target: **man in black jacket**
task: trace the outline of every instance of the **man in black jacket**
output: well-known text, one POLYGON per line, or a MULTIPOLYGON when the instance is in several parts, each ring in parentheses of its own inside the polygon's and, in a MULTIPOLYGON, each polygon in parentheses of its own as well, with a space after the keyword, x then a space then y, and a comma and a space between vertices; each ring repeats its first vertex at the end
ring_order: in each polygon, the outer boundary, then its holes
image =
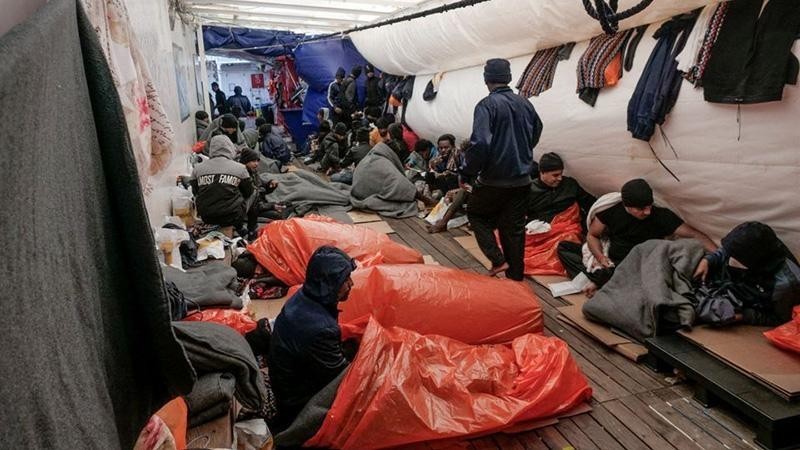
MULTIPOLYGON (((370 64, 365 65, 366 79, 366 89, 365 112, 367 108, 382 107, 386 96, 381 86, 380 79, 375 73, 375 68, 370 64)), ((376 115, 374 119, 378 119, 376 115)))
POLYGON ((345 71, 341 66, 336 71, 334 80, 329 84, 327 96, 328 103, 333 114, 332 115, 333 125, 344 120, 344 109, 342 103, 344 96, 344 90, 343 83, 345 75, 345 71))
POLYGON ((236 114, 236 118, 245 117, 246 113, 252 111, 252 107, 250 102, 248 98, 242 94, 242 88, 239 86, 235 86, 234 91, 234 95, 228 98, 227 103, 228 108, 232 111, 234 107, 239 107, 236 114))
POLYGON ((237 148, 226 135, 218 135, 211 138, 209 149, 209 160, 197 165, 194 169, 190 182, 195 194, 198 213, 205 223, 224 227, 233 226, 238 229, 243 223, 246 217, 246 200, 253 192, 253 185, 246 167, 234 160, 237 153, 237 148))
MULTIPOLYGON (((217 82, 212 82, 211 87, 215 94, 215 102, 217 111, 219 115, 227 114, 228 111, 226 94, 220 89, 217 82)), ((212 111, 213 114, 213 108, 212 111)))
POLYGON ((306 270, 306 278, 301 288, 286 304, 276 319, 270 343, 269 366, 272 385, 278 405, 277 431, 288 426, 311 398, 340 374, 348 365, 341 342, 341 332, 338 322, 338 303, 346 300, 352 286, 350 275, 356 266, 354 261, 341 250, 330 246, 323 246, 316 250, 311 257, 306 270))
POLYGON ((490 59, 484 67, 484 80, 491 93, 475 106, 471 145, 465 152, 465 163, 461 173, 468 177, 477 177, 477 182, 467 204, 468 216, 481 250, 492 263, 490 277, 504 271, 507 278, 522 282, 524 274, 525 215, 533 165, 533 148, 537 145, 542 129, 542 123, 532 104, 526 99, 514 93, 508 85, 512 78, 509 61, 502 59, 490 59), (498 230, 503 251, 498 247, 494 233, 494 229, 498 230))

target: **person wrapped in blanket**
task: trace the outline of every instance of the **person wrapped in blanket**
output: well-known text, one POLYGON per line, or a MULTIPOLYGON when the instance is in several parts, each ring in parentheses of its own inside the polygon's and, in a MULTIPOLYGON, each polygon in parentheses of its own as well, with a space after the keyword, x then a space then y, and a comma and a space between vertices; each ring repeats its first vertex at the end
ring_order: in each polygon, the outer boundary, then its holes
POLYGON ((278 406, 278 413, 273 432, 278 432, 289 426, 309 400, 343 371, 349 364, 342 344, 340 327, 338 323, 338 303, 346 301, 353 283, 350 275, 356 267, 354 260, 337 248, 330 246, 322 246, 313 253, 308 264, 305 281, 300 289, 289 299, 276 319, 271 338, 269 360, 270 374, 278 406))
POLYGON ((278 182, 274 179, 264 184, 258 172, 258 167, 260 163, 260 156, 256 151, 249 149, 245 149, 240 153, 239 162, 245 165, 250 176, 249 180, 243 181, 252 183, 252 193, 247 199, 247 241, 254 240, 257 236, 258 218, 265 218, 269 220, 280 220, 285 218, 285 213, 287 210, 286 204, 271 202, 266 199, 266 195, 270 194, 277 188, 278 182))
POLYGON ((538 164, 538 176, 531 183, 527 215, 525 259, 525 275, 562 275, 566 273, 557 256, 557 247, 560 242, 567 241, 578 243, 582 242, 586 233, 586 219, 590 209, 597 199, 583 189, 575 179, 564 175, 564 162, 558 154, 551 152, 542 155, 538 164))
POLYGON ((698 322, 720 325, 736 323, 760 326, 776 326, 791 320, 793 306, 800 304, 800 267, 796 258, 768 225, 758 222, 746 222, 737 226, 723 238, 719 249, 705 256, 699 263, 694 275, 702 284, 694 291, 698 322))
POLYGON ((670 209, 654 205, 653 190, 644 179, 634 179, 625 183, 619 193, 612 193, 602 196, 591 208, 588 219, 589 227, 586 242, 583 247, 579 244, 567 241, 561 242, 558 247, 558 256, 570 278, 574 278, 578 273, 583 272, 591 282, 584 288, 584 292, 589 298, 613 276, 615 267, 626 257, 635 246, 651 239, 690 238, 698 240, 707 252, 714 252, 717 248, 716 244, 705 234, 686 223, 670 209))
POLYGON ((463 153, 469 146, 469 140, 464 141, 456 148, 454 134, 444 134, 437 139, 438 154, 429 161, 429 170, 424 177, 432 194, 437 197, 443 194, 449 205, 445 215, 434 224, 427 227, 428 233, 436 233, 446 231, 448 222, 456 216, 466 204, 468 197, 472 190, 472 180, 466 180, 459 175, 458 171, 464 161, 463 153))

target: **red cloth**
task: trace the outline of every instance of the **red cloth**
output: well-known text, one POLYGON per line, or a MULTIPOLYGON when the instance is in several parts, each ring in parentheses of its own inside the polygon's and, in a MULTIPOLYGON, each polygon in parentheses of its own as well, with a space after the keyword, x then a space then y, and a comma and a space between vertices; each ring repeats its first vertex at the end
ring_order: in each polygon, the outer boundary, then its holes
POLYGON ((241 311, 230 309, 207 309, 189 314, 183 321, 210 322, 228 326, 234 329, 242 335, 254 330, 257 326, 256 321, 245 313, 241 311))
POLYGON ((783 349, 800 353, 800 305, 794 307, 791 321, 772 330, 763 333, 771 343, 783 349))
POLYGON ((383 265, 357 270, 352 275, 354 285, 347 300, 339 305, 339 319, 343 339, 362 336, 371 316, 385 327, 399 327, 427 335, 434 334, 445 336, 469 344, 488 344, 507 343, 520 336, 530 333, 541 333, 543 329, 543 314, 538 300, 528 284, 499 279, 451 268, 433 265, 407 264, 403 265, 383 265))
POLYGON ((551 230, 546 233, 531 235, 526 235, 525 252, 525 275, 557 275, 566 276, 566 272, 557 255, 558 242, 569 241, 578 243, 582 242, 582 231, 579 208, 577 202, 571 207, 555 216, 551 223, 551 230))
POLYGON ((403 139, 407 146, 410 152, 414 151, 415 146, 419 139, 418 135, 413 131, 409 128, 403 124, 402 130, 403 128, 403 139))
POLYGON ((248 250, 254 255, 258 262, 278 279, 290 287, 304 282, 307 263, 314 251, 324 245, 331 245, 340 249, 356 260, 360 268, 381 264, 396 264, 423 263, 423 257, 418 251, 392 241, 387 235, 359 225, 340 224, 331 218, 316 216, 278 221, 273 221, 262 228, 258 239, 248 246, 248 250))
POLYGON ((556 338, 533 334, 524 335, 507 344, 473 346, 438 335, 423 335, 400 328, 384 328, 373 318, 368 325, 357 355, 340 385, 334 402, 318 433, 304 445, 311 447, 368 450, 406 445, 414 443, 498 432, 519 423, 561 415, 591 398, 591 389, 564 342, 556 338))

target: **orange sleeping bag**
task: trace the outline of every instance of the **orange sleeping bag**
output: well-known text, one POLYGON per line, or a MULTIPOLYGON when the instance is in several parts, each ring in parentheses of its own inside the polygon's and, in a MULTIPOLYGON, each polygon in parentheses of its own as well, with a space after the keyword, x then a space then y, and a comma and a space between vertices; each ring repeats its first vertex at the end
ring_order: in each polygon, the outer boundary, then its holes
POLYGON ((361 268, 383 263, 394 264, 421 263, 424 259, 418 251, 392 241, 388 236, 363 226, 338 223, 333 219, 317 216, 304 217, 272 222, 263 227, 257 240, 248 246, 248 250, 254 255, 258 262, 272 273, 275 277, 289 286, 300 284, 304 281, 307 263, 313 252, 322 245, 334 245, 356 260, 361 268))
POLYGON ((582 243, 582 231, 578 204, 576 203, 569 208, 555 216, 551 223, 551 228, 549 232, 530 235, 526 234, 524 261, 525 265, 525 275, 555 275, 566 276, 566 272, 558 257, 557 250, 559 242, 568 241, 582 243))
POLYGON ((770 342, 783 349, 800 353, 800 305, 793 308, 791 321, 774 329, 764 332, 764 334, 770 342))
POLYGON ((432 335, 425 336, 402 328, 383 328, 374 318, 368 324, 358 353, 340 384, 334 402, 317 434, 304 444, 310 447, 368 450, 406 445, 414 443, 498 432, 516 424, 561 415, 591 398, 591 389, 564 342, 556 338, 533 334, 521 336, 507 344, 471 346, 442 336, 432 335))
POLYGON ((339 317, 343 340, 362 335, 371 315, 384 327, 400 327, 423 334, 438 334, 469 344, 505 343, 525 334, 542 332, 543 326, 542 311, 536 296, 527 284, 504 279, 500 279, 440 266, 415 264, 411 265, 383 265, 356 270, 351 276, 354 283, 347 300, 339 305, 341 311, 339 317))

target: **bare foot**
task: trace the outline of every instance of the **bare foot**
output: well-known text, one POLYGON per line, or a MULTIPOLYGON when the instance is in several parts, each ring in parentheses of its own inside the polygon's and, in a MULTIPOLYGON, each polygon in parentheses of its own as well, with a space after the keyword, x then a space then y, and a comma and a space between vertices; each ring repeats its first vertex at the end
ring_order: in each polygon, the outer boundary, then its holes
POLYGON ((598 290, 598 286, 595 283, 591 282, 590 283, 586 285, 582 292, 588 297, 586 298, 592 298, 598 290))
POLYGON ((501 264, 501 265, 493 267, 489 270, 488 274, 490 277, 494 277, 498 275, 499 273, 504 272, 509 269, 509 265, 506 263, 501 264))
POLYGON ((437 223, 433 225, 429 225, 427 228, 427 231, 432 234, 446 231, 447 227, 446 223, 442 224, 441 222, 437 222, 437 223))

